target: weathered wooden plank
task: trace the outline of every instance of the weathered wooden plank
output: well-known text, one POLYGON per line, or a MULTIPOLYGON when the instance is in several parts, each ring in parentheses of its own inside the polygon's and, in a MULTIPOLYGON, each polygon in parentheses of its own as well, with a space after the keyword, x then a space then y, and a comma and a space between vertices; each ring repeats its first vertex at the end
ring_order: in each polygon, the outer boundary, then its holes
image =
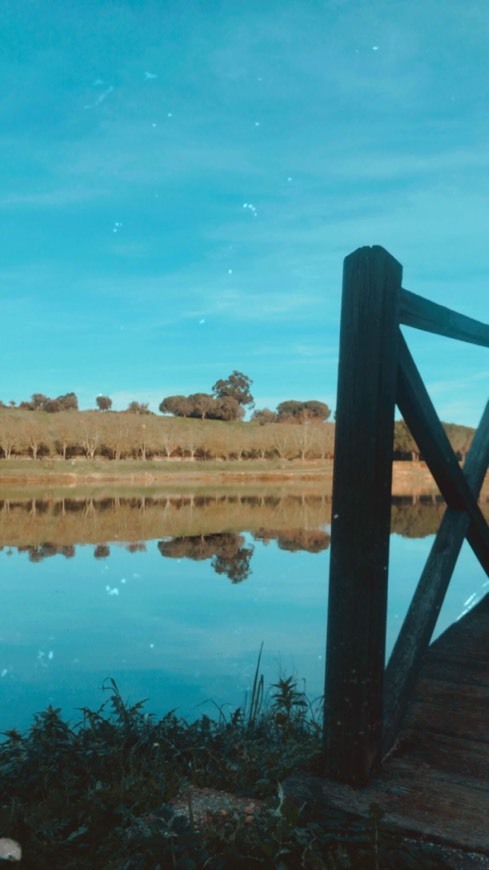
POLYGON ((393 762, 388 775, 381 773, 366 789, 354 789, 342 784, 328 782, 324 787, 325 799, 345 811, 367 817, 372 803, 377 802, 385 813, 383 824, 405 834, 409 833, 432 840, 437 840, 452 846, 461 846, 468 850, 475 849, 489 855, 489 839, 487 821, 489 814, 489 794, 487 790, 475 785, 471 779, 453 781, 450 775, 444 775, 426 765, 409 761, 393 762))
MULTIPOLYGON (((401 725, 413 687, 419 674, 422 658, 428 646, 463 542, 469 527, 469 517, 465 512, 447 508, 390 658, 386 671, 385 684, 383 747, 384 753, 390 748, 401 725)), ((489 406, 488 402, 464 464, 464 474, 471 492, 476 496, 480 489, 489 463, 489 406)))
MULTIPOLYGON (((487 687, 489 686, 489 664, 486 657, 482 655, 476 657, 475 655, 469 656, 465 654, 460 654, 459 665, 463 673, 465 668, 476 684, 487 687)), ((425 665, 424 671, 429 673, 431 677, 444 681, 455 680, 457 683, 460 678, 458 674, 454 676, 451 660, 444 656, 440 655, 430 659, 429 665, 425 665)))
POLYGON ((487 721, 481 717, 481 707, 487 704, 487 686, 472 685, 428 679, 419 684, 418 700, 412 704, 412 711, 411 715, 415 716, 418 729, 441 734, 451 734, 462 738, 467 737, 472 740, 487 741, 488 727, 487 721), (440 709, 451 711, 446 718, 440 718, 440 709))
POLYGON ((407 734, 396 753, 397 757, 401 757, 403 751, 409 757, 409 761, 412 765, 421 767, 429 757, 431 765, 453 781, 460 781, 461 777, 472 780, 473 786, 486 789, 489 781, 489 754, 486 740, 474 739, 467 731, 459 736, 452 733, 446 734, 439 731, 431 731, 418 729, 415 743, 407 734), (457 759, 457 770, 454 772, 454 755, 457 759))
POLYGON ((411 327, 481 346, 489 347, 489 325, 461 314, 446 307, 433 302, 412 292, 402 289, 400 301, 400 322, 411 327))
POLYGON ((472 493, 453 451, 447 436, 440 422, 405 341, 401 335, 399 346, 399 373, 397 397, 397 404, 430 469, 449 507, 467 512, 470 522, 467 532, 467 538, 475 554, 489 575, 489 528, 472 493))
MULTIPOLYGON (((489 630, 489 593, 467 612, 465 616, 456 621, 443 632, 430 647, 423 665, 423 672, 435 678, 439 668, 449 666, 457 681, 461 679, 470 680, 473 668, 479 666, 481 662, 486 662, 489 669, 489 646, 486 641, 489 630)), ((479 684, 481 678, 477 675, 475 681, 479 684)))
POLYGON ((479 684, 479 671, 472 668, 483 659, 489 667, 489 594, 476 607, 442 634, 426 653, 411 709, 398 740, 382 763, 382 767, 362 789, 329 780, 323 783, 324 798, 336 807, 367 817, 372 801, 378 802, 385 811, 384 822, 402 832, 412 832, 427 838, 489 854, 489 731, 488 726, 489 686, 479 684), (451 679, 440 682, 433 674, 440 662, 451 671, 451 679), (479 738, 474 740, 474 731, 478 732, 479 738), (480 659, 474 654, 480 650, 480 659), (464 693, 472 692, 471 698, 464 693))
POLYGON ((344 266, 334 468, 325 699, 325 747, 329 776, 351 783, 364 783, 380 757, 388 566, 394 410, 397 374, 399 299, 402 272, 400 264, 380 247, 360 249, 346 258, 344 266))

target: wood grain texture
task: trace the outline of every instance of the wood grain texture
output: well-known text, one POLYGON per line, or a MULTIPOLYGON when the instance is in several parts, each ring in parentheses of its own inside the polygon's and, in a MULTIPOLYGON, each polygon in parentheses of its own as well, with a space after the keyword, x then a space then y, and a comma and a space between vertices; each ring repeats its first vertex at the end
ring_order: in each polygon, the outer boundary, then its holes
POLYGON ((411 327, 481 346, 489 347, 489 325, 468 317, 444 306, 440 305, 409 291, 402 289, 400 303, 400 322, 411 327))
POLYGON ((331 775, 348 782, 364 782, 380 757, 390 520, 393 430, 397 371, 399 300, 402 268, 383 248, 361 248, 346 258, 344 267, 333 492, 325 705, 325 742, 331 775))
POLYGON ((475 608, 449 628, 429 649, 424 658, 420 676, 404 727, 394 748, 384 759, 381 769, 365 787, 357 789, 332 781, 322 781, 325 800, 347 811, 367 816, 370 803, 377 801, 385 812, 384 823, 398 830, 489 855, 489 594, 475 608))

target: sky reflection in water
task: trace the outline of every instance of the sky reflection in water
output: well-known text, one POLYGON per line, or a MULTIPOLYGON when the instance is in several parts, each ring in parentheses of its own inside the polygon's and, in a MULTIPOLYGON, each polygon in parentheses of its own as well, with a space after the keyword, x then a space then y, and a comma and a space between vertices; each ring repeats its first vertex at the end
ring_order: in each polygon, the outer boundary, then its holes
MULTIPOLYGON (((228 711, 240 705, 252 682, 260 644, 264 642, 262 669, 268 686, 282 674, 303 677, 311 700, 323 692, 329 549, 317 553, 284 551, 272 540, 266 544, 245 533, 244 546, 254 547, 249 577, 235 584, 224 574, 217 574, 209 561, 162 557, 157 540, 146 541, 146 550, 131 553, 119 544, 111 544, 108 558, 94 560, 94 546, 78 544, 74 559, 59 555, 36 562, 29 561, 28 554, 4 548, 0 553, 0 571, 3 611, 0 633, 0 729, 28 726, 33 714, 49 704, 60 706, 73 722, 79 718, 74 709, 85 704, 96 707, 107 697, 100 689, 105 678, 114 676, 124 697, 134 701, 149 697, 147 710, 161 715, 173 708, 188 718, 215 710, 213 702, 228 711)), ((433 538, 409 538, 391 535, 388 652, 392 647, 433 538)), ((437 626, 437 635, 461 614, 473 593, 480 597, 488 584, 469 548, 465 544, 437 626)))

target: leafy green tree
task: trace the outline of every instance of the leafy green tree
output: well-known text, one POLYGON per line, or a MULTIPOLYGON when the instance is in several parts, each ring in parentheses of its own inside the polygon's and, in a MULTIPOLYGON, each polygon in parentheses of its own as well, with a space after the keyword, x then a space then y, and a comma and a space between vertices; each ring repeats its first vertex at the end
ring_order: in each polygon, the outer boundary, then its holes
POLYGON ((43 410, 50 413, 56 413, 65 410, 78 410, 78 400, 75 393, 70 392, 61 395, 56 398, 52 398, 42 393, 33 393, 30 402, 24 402, 20 403, 19 408, 26 410, 43 410))
POLYGON ((419 461, 420 457, 420 451, 404 420, 395 421, 394 428, 394 446, 393 444, 394 454, 400 458, 404 458, 409 455, 412 461, 419 461))
POLYGON ((324 422, 331 416, 331 410, 327 404, 317 400, 308 400, 304 402, 303 415, 304 419, 317 420, 324 422))
POLYGON ((42 410, 46 402, 49 401, 49 397, 44 394, 39 393, 32 394, 30 403, 32 410, 42 410))
POLYGON ((331 411, 327 404, 316 400, 299 401, 295 400, 286 400, 277 406, 278 422, 297 422, 301 423, 307 420, 325 421, 329 418, 331 411))
POLYGON ((43 410, 48 413, 59 413, 62 409, 59 399, 49 399, 44 403, 43 410))
POLYGON ((268 423, 272 423, 277 422, 278 418, 278 414, 270 409, 268 408, 264 408, 255 410, 252 415, 251 420, 260 424, 260 425, 264 425, 268 423))
POLYGON ((172 395, 174 396, 169 396, 163 399, 159 406, 160 412, 164 414, 171 414, 178 417, 190 417, 191 405, 187 397, 183 395, 172 395))
POLYGON ((96 403, 99 410, 104 411, 109 411, 112 407, 112 400, 109 396, 101 395, 96 396, 96 403))
POLYGON ((241 372, 235 370, 225 379, 220 379, 213 385, 212 389, 215 397, 219 399, 228 398, 234 399, 240 405, 244 407, 254 405, 254 399, 250 390, 253 380, 241 372))
POLYGON ((474 428, 452 423, 442 423, 448 438, 454 451, 460 460, 465 460, 465 457, 471 445, 475 432, 474 428))
POLYGON ((277 404, 277 414, 279 422, 285 422, 300 421, 304 403, 296 400, 287 400, 277 404))
POLYGON ((56 400, 59 404, 61 410, 78 410, 78 398, 74 392, 71 392, 58 396, 56 400))
POLYGON ((131 413, 147 415, 151 413, 149 409, 149 403, 141 403, 137 401, 133 401, 129 403, 127 410, 131 413))
POLYGON ((220 399, 215 399, 213 406, 208 416, 212 419, 227 421, 240 421, 244 415, 244 408, 232 397, 228 396, 220 399))
POLYGON ((204 393, 194 393, 187 396, 187 401, 191 409, 188 416, 198 418, 203 420, 210 415, 216 403, 215 399, 212 395, 204 393))

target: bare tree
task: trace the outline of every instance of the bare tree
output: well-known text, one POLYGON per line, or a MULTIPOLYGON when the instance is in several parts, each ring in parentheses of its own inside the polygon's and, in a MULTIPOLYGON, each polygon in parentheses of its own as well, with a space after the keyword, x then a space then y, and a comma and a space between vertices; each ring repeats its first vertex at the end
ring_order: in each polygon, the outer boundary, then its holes
POLYGON ((176 421, 166 420, 160 420, 156 438, 157 444, 163 448, 163 453, 166 458, 169 458, 178 445, 178 425, 175 425, 176 421))
POLYGON ((19 434, 19 421, 17 416, 11 412, 10 412, 0 414, 0 448, 2 449, 5 459, 10 459, 15 448, 18 444, 19 434))
POLYGON ((43 444, 43 437, 45 434, 45 429, 42 425, 37 413, 23 417, 21 429, 21 438, 25 447, 35 461, 38 457, 43 444))
POLYGON ((118 461, 124 456, 130 453, 134 443, 133 432, 133 428, 136 421, 132 416, 125 412, 115 412, 106 416, 104 415, 99 418, 99 422, 102 442, 105 447, 110 452, 112 459, 118 461))
POLYGON ((77 443, 78 434, 79 418, 70 412, 62 412, 53 417, 52 426, 52 437, 56 449, 61 456, 66 461, 68 448, 77 443))
POLYGON ((78 439, 87 459, 93 460, 97 449, 101 441, 101 432, 98 417, 92 412, 85 412, 81 417, 79 424, 79 432, 78 439))

